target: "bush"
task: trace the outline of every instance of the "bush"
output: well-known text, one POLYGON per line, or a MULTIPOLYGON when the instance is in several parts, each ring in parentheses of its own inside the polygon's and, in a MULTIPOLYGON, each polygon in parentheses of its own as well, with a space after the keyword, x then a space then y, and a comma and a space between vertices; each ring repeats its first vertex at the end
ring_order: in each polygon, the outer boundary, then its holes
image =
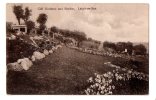
POLYGON ((140 45, 135 45, 134 48, 133 48, 136 55, 146 55, 147 53, 146 54, 147 50, 146 47, 142 44, 138 44, 140 45))
POLYGON ((106 41, 103 43, 103 47, 106 48, 110 48, 114 50, 116 50, 116 44, 111 42, 106 41))
POLYGON ((16 33, 14 32, 16 31, 11 28, 12 23, 10 22, 6 22, 6 32, 16 33))
POLYGON ((34 22, 30 20, 26 22, 27 30, 28 35, 32 29, 35 28, 35 22, 34 22))
POLYGON ((33 53, 37 48, 30 44, 26 43, 22 40, 18 39, 14 40, 8 40, 7 38, 7 63, 16 62, 18 59, 31 56, 33 53))

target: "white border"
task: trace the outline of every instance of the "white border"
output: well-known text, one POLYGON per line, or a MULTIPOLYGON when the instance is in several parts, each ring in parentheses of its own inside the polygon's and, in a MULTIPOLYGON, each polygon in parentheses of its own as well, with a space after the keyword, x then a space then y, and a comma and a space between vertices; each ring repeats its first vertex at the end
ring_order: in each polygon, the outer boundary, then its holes
POLYGON ((53 1, 45 0, 2 0, 0 4, 0 17, 1 21, 0 26, 0 49, 0 98, 1 100, 12 99, 20 100, 21 99, 33 99, 37 98, 38 100, 49 99, 73 100, 74 99, 79 100, 83 99, 87 100, 85 99, 91 100, 89 99, 95 100, 100 99, 98 100, 108 99, 112 100, 116 99, 125 100, 148 100, 156 100, 156 63, 155 65, 156 57, 155 59, 156 51, 156 28, 156 19, 156 3, 151 0, 150 1, 146 0, 105 0, 79 0, 75 1, 69 0, 57 0, 53 1), (149 51, 150 55, 150 60, 149 73, 150 81, 149 95, 141 96, 59 96, 47 95, 41 96, 43 95, 35 96, 18 96, 20 95, 15 96, 11 96, 6 94, 6 62, 6 39, 5 25, 6 23, 6 3, 149 3, 149 15, 150 13, 149 22, 149 37, 150 47, 149 51))

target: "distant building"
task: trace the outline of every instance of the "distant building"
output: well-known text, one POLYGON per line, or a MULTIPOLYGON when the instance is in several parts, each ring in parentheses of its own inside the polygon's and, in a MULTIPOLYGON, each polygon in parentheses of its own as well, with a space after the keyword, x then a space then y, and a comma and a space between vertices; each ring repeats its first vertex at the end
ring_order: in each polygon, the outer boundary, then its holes
POLYGON ((25 25, 12 25, 12 29, 18 32, 28 33, 27 32, 27 26, 25 25))

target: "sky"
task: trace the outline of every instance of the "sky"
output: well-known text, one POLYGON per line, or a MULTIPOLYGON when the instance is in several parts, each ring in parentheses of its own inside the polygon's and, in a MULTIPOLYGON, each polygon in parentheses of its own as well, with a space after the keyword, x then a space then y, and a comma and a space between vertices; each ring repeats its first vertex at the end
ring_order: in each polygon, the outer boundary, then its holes
MULTIPOLYGON (((99 3, 91 4, 42 4, 37 3, 39 4, 31 3, 33 4, 22 4, 23 8, 28 7, 32 10, 32 14, 30 18, 32 20, 36 22, 37 17, 40 13, 44 13, 48 15, 48 19, 46 23, 47 27, 55 26, 62 29, 77 30, 81 31, 86 33, 87 36, 100 41, 108 41, 117 42, 121 41, 128 42, 126 41, 135 42, 148 42, 149 36, 148 16, 149 12, 148 13, 149 8, 148 4, 101 4, 103 3, 97 4, 99 3), (85 8, 93 8, 94 9, 86 10, 85 8), (62 10, 58 10, 58 8, 63 8, 62 10), (70 11, 69 8, 73 8, 70 11), (82 9, 79 8, 84 8, 82 11, 82 9), (67 8, 69 9, 64 9, 67 8)), ((6 21, 16 23, 17 25, 17 21, 12 9, 13 4, 7 4, 6 9, 6 21)))

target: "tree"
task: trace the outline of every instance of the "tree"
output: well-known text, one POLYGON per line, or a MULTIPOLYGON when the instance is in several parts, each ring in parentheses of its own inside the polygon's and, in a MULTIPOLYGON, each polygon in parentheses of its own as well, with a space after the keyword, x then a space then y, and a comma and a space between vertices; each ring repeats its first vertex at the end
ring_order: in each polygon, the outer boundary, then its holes
POLYGON ((78 41, 78 47, 79 47, 81 42, 85 40, 87 40, 86 35, 84 32, 77 31, 73 31, 75 32, 71 32, 73 33, 73 37, 78 41))
POLYGON ((50 28, 50 31, 56 33, 60 30, 55 26, 54 26, 50 28))
POLYGON ((32 10, 31 10, 27 7, 26 7, 24 12, 23 19, 26 24, 27 22, 29 19, 29 18, 31 15, 32 10))
POLYGON ((140 45, 135 45, 133 48, 136 55, 146 55, 147 53, 146 54, 147 50, 146 47, 142 44, 138 44, 140 45))
POLYGON ((87 40, 90 41, 94 40, 93 39, 89 37, 87 40))
POLYGON ((116 46, 116 50, 121 53, 122 52, 126 49, 126 42, 117 42, 116 46))
POLYGON ((14 5, 13 7, 13 11, 18 21, 19 26, 20 24, 20 19, 24 18, 23 17, 24 10, 22 9, 22 5, 14 5))
POLYGON ((104 49, 106 46, 106 48, 110 48, 114 50, 116 50, 116 44, 111 42, 105 41, 103 44, 104 49))
POLYGON ((42 32, 45 30, 46 26, 46 24, 45 26, 48 16, 46 14, 43 13, 39 14, 39 15, 37 19, 37 23, 41 24, 39 26, 39 31, 42 32))
POLYGON ((37 34, 41 35, 45 35, 43 33, 47 32, 45 31, 46 27, 46 25, 42 24, 38 26, 40 27, 37 29, 37 34))
POLYGON ((46 25, 45 24, 41 24, 39 27, 39 28, 41 31, 46 29, 46 25))
POLYGON ((43 13, 39 14, 39 15, 37 19, 37 23, 41 24, 39 25, 44 25, 46 23, 48 16, 46 14, 43 13))
POLYGON ((127 49, 127 53, 131 55, 133 50, 133 43, 131 42, 118 42, 116 45, 116 51, 120 52, 120 53, 124 51, 126 50, 124 49, 127 49))
POLYGON ((30 32, 34 27, 35 29, 35 22, 34 22, 30 20, 28 21, 26 21, 27 31, 29 34, 30 32))
POLYGON ((127 42, 125 45, 125 49, 127 49, 127 53, 131 55, 133 50, 133 43, 131 42, 127 42))

